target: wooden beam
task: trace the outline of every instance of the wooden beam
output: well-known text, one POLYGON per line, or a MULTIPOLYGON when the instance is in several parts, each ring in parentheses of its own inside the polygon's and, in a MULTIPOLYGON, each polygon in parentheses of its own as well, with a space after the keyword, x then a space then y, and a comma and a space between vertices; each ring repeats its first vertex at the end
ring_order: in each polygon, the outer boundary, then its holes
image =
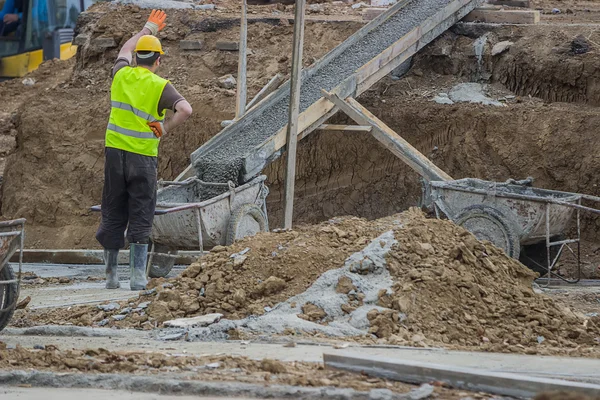
POLYGON ((531 377, 520 374, 490 372, 479 369, 468 368, 404 360, 379 356, 367 356, 355 354, 325 354, 323 356, 326 368, 332 368, 411 383, 428 383, 434 381, 443 382, 454 388, 473 391, 480 391, 498 395, 522 398, 530 398, 541 392, 552 391, 576 392, 592 396, 596 396, 600 391, 600 385, 545 378, 531 377))
POLYGON ((338 96, 321 90, 327 100, 333 103, 342 111, 359 124, 364 125, 369 125, 373 127, 371 134, 382 144, 425 179, 429 181, 445 181, 452 180, 452 178, 406 141, 354 99, 350 98, 343 100, 338 96))
POLYGON ((372 131, 372 126, 350 125, 344 125, 326 124, 322 124, 316 129, 324 131, 336 131, 359 132, 364 132, 368 133, 372 131))
POLYGON ((512 7, 526 8, 530 8, 530 0, 487 0, 487 3, 492 5, 496 5, 512 7))
POLYGON ((257 105, 270 94, 276 90, 283 82, 283 75, 280 74, 276 74, 254 97, 248 104, 246 108, 247 112, 257 105))
POLYGON ((463 20, 467 22, 481 22, 488 23, 511 24, 538 24, 540 21, 540 11, 534 10, 499 10, 475 9, 464 18, 463 20))
POLYGON ((296 170, 296 161, 298 126, 298 120, 300 105, 302 62, 304 33, 304 23, 306 0, 296 0, 295 9, 295 16, 293 42, 292 67, 291 78, 289 111, 288 126, 286 139, 287 147, 287 158, 285 178, 284 221, 284 229, 291 229, 293 220, 294 189, 296 170))
POLYGON ((240 26, 240 42, 237 83, 236 110, 236 115, 235 119, 239 119, 246 112, 247 90, 247 0, 242 0, 242 6, 240 26))

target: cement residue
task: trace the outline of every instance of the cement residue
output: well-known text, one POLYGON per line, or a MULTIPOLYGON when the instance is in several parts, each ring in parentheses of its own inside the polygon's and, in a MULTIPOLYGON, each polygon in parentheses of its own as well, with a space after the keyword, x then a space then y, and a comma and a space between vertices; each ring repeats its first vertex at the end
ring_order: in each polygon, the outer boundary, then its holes
MULTIPOLYGON (((321 97, 321 89, 330 90, 339 84, 343 80, 399 39, 451 2, 451 0, 424 0, 420 1, 412 1, 382 24, 318 70, 308 70, 303 74, 300 110, 304 111, 321 97)), ((250 118, 228 130, 226 136, 216 138, 192 154, 192 162, 200 179, 213 182, 241 181, 242 159, 253 151, 255 147, 273 135, 287 123, 289 96, 289 85, 284 85, 280 90, 277 102, 270 107, 263 107, 250 118)), ((436 36, 429 35, 423 38, 424 43, 433 40, 436 36)))
POLYGON ((449 98, 454 102, 460 102, 477 103, 485 105, 491 105, 500 107, 504 107, 504 104, 487 96, 485 93, 484 85, 477 83, 461 83, 452 88, 449 93, 449 98))
POLYGON ((227 332, 235 328, 242 334, 277 334, 290 330, 294 332, 318 332, 331 336, 359 336, 365 334, 368 326, 367 313, 377 308, 378 295, 381 290, 389 291, 393 282, 386 267, 385 256, 396 242, 392 231, 388 231, 371 242, 365 249, 350 256, 345 262, 343 267, 325 272, 304 292, 289 299, 262 316, 233 321, 222 321, 209 327, 190 330, 188 336, 189 340, 203 340, 228 337, 227 332), (303 307, 309 304, 315 306, 322 310, 325 316, 321 321, 326 324, 317 323, 298 317, 304 312, 303 307), (343 277, 349 278, 356 289, 352 295, 336 292, 336 286, 343 277), (343 308, 354 295, 361 306, 348 314, 343 308), (364 265, 375 266, 370 271, 360 270, 366 275, 359 275, 357 270, 364 265))

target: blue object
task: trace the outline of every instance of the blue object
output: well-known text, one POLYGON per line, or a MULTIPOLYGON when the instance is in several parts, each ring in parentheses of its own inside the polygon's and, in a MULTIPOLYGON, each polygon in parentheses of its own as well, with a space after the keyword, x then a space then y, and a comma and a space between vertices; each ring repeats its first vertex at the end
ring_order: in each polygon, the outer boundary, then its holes
POLYGON ((0 20, 3 20, 4 16, 8 14, 17 14, 19 18, 19 20, 22 20, 22 10, 20 13, 19 11, 15 6, 15 1, 13 0, 6 0, 2 9, 0 12, 0 20))

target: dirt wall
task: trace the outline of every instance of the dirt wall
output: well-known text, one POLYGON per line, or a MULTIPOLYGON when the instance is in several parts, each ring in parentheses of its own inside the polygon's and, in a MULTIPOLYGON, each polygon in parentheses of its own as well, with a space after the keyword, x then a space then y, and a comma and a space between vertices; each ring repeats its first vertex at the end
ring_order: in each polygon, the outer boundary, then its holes
MULTIPOLYGON (((455 178, 470 176, 496 180, 533 176, 539 186, 597 194, 597 150, 600 59, 596 50, 576 56, 566 51, 575 37, 583 34, 595 43, 599 39, 584 26, 556 27, 549 26, 489 27, 473 26, 445 34, 416 57, 409 76, 395 82, 388 77, 362 96, 359 101, 455 178), (447 91, 456 82, 481 79, 506 92, 512 89, 519 96, 503 108, 463 105, 437 105, 430 100, 436 93, 447 91), (481 58, 475 56, 473 39, 487 33, 488 39, 481 58), (505 53, 491 56, 493 45, 507 39, 514 43, 505 53)), ((99 48, 94 38, 113 38, 119 46, 140 27, 143 13, 140 9, 101 4, 82 16, 77 30, 86 40, 74 63, 50 63, 34 73, 37 83, 27 88, 19 81, 0 84, 12 101, 0 106, 0 112, 15 113, 17 151, 9 158, 2 195, 2 218, 28 217, 28 245, 32 247, 96 247, 93 237, 98 218, 88 213, 88 207, 100 201, 103 159, 103 133, 109 111, 109 72, 119 48, 99 48)), ((418 202, 421 191, 417 175, 365 133, 314 132, 299 145, 296 222, 314 222, 345 214, 374 218, 394 213, 418 202)), ((234 116, 235 93, 217 87, 217 77, 237 70, 237 53, 216 51, 216 40, 237 40, 238 28, 232 19, 210 17, 202 12, 171 12, 170 24, 162 36, 167 52, 160 73, 171 81, 191 103, 196 113, 184 126, 172 132, 161 142, 159 176, 166 179, 174 178, 188 165, 190 153, 221 130, 220 122, 234 116), (179 39, 202 39, 203 51, 186 52, 179 50, 179 39)), ((270 19, 249 24, 249 91, 252 96, 276 73, 289 73, 292 28, 286 20, 270 19)), ((360 27, 360 23, 310 23, 306 27, 305 65, 309 65, 360 27)), ((281 223, 283 166, 281 158, 266 169, 271 190, 268 200, 272 227, 281 223)), ((331 122, 348 123, 348 118, 337 115, 331 122)))

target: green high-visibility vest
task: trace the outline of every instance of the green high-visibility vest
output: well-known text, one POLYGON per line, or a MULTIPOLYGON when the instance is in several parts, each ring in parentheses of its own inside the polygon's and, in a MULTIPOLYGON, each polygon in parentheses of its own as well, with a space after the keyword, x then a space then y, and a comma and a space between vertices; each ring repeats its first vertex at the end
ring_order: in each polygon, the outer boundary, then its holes
POLYGON ((115 148, 142 155, 156 157, 158 153, 159 140, 148 126, 148 122, 164 120, 165 113, 158 114, 158 104, 164 89, 169 81, 158 76, 147 69, 139 67, 123 67, 114 76, 111 88, 111 112, 106 134, 106 147, 115 148))

